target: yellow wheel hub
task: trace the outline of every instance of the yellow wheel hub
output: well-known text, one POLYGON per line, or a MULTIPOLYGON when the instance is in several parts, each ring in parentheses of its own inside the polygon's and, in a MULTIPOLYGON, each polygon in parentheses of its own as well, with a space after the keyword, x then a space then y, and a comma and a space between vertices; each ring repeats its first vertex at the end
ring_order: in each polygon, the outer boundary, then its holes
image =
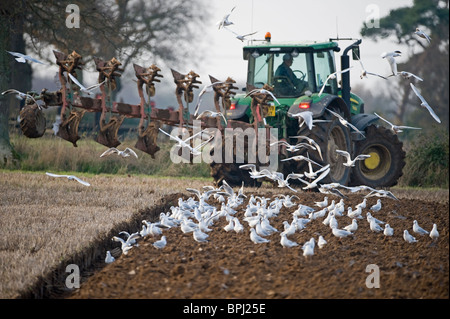
POLYGON ((376 152, 371 152, 367 155, 371 155, 372 156, 364 160, 364 162, 365 166, 369 169, 374 169, 378 167, 380 163, 380 157, 378 153, 376 152))

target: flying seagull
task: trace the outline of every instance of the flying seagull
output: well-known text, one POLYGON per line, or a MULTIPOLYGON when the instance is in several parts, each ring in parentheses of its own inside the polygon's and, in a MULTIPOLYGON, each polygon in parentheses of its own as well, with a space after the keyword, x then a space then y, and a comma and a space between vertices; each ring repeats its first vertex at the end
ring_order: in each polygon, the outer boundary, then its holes
POLYGON ((46 175, 53 177, 64 177, 68 179, 69 180, 75 180, 83 185, 88 186, 90 186, 90 184, 73 175, 60 175, 47 172, 46 171, 46 175))
POLYGON ((365 135, 353 125, 346 120, 339 114, 327 108, 325 109, 334 115, 338 118, 341 124, 347 127, 350 127, 354 130, 359 133, 364 137, 365 137, 365 135))
POLYGON ((220 112, 216 112, 209 110, 205 110, 196 117, 196 119, 199 119, 205 117, 213 117, 213 118, 221 116, 224 120, 225 124, 227 124, 227 121, 224 115, 220 112))
POLYGON ((216 23, 216 24, 218 27, 218 29, 222 29, 220 28, 225 27, 234 24, 233 22, 229 21, 229 17, 235 8, 236 7, 233 7, 230 12, 231 13, 226 14, 223 18, 216 23))
POLYGON ((138 158, 138 155, 131 149, 127 147, 125 150, 121 151, 114 147, 111 147, 100 155, 100 157, 104 157, 112 154, 116 154, 123 157, 128 157, 131 155, 132 155, 137 158, 138 158))
POLYGON ((100 83, 87 87, 87 88, 80 83, 72 74, 68 73, 68 74, 71 79, 76 85, 80 87, 81 91, 86 93, 89 94, 95 89, 97 88, 106 82, 106 80, 100 83))
POLYGON ((194 116, 197 116, 199 107, 202 101, 204 93, 208 93, 213 91, 213 86, 216 85, 224 83, 222 81, 218 81, 208 85, 205 85, 201 91, 198 96, 198 101, 196 107, 195 106, 194 116))
POLYGON ((423 31, 418 28, 416 28, 416 31, 414 33, 420 37, 426 39, 430 44, 431 40, 430 36, 429 36, 423 31))
POLYGON ((204 132, 204 130, 193 135, 184 140, 181 139, 177 136, 175 136, 171 135, 160 128, 159 129, 160 131, 166 135, 170 137, 171 140, 175 140, 177 143, 179 147, 183 148, 185 147, 189 149, 192 154, 196 155, 200 155, 202 153, 198 150, 200 149, 210 141, 215 136, 212 136, 208 139, 194 148, 189 145, 188 141, 191 139, 204 132))
POLYGON ((224 27, 224 28, 235 35, 236 35, 236 38, 243 42, 245 39, 245 37, 256 34, 259 31, 257 31, 250 33, 242 35, 237 33, 234 31, 230 29, 225 26, 224 27))
POLYGON ((17 52, 6 51, 10 54, 16 57, 15 60, 18 62, 22 63, 26 63, 27 60, 31 62, 33 62, 41 64, 46 64, 36 59, 24 54, 17 52))
POLYGON ((416 95, 418 96, 422 103, 420 105, 428 110, 431 116, 439 123, 441 123, 441 121, 439 118, 428 103, 427 102, 422 96, 416 87, 411 83, 410 84, 410 85, 416 95))
POLYGON ((357 160, 363 160, 367 158, 371 157, 371 155, 362 154, 357 156, 353 159, 352 160, 350 154, 346 151, 340 150, 336 150, 336 153, 345 157, 346 157, 347 162, 342 164, 345 166, 350 167, 354 167, 357 160))
POLYGON ((318 152, 321 159, 323 160, 323 158, 320 146, 315 141, 315 140, 309 137, 301 135, 297 136, 292 136, 289 138, 295 138, 306 139, 309 143, 310 145, 314 146, 317 151, 318 152))
POLYGON ((37 106, 38 106, 41 111, 42 109, 42 108, 37 102, 30 94, 24 93, 20 91, 13 89, 9 89, 3 92, 2 91, 2 95, 9 94, 16 94, 19 98, 27 100, 26 99, 28 98, 34 101, 37 106))
POLYGON ((258 93, 263 94, 268 94, 279 104, 277 105, 281 105, 281 104, 278 100, 273 94, 273 93, 265 89, 259 88, 257 88, 252 90, 244 97, 247 97, 254 94, 258 93))
POLYGON ((328 80, 332 79, 336 79, 337 74, 339 74, 344 73, 349 71, 353 66, 352 67, 339 71, 337 71, 329 75, 325 81, 321 89, 318 94, 318 96, 321 96, 326 85, 328 81, 328 80))
POLYGON ((392 52, 383 52, 381 55, 381 57, 386 59, 388 62, 391 68, 393 75, 397 75, 398 71, 397 70, 397 64, 395 58, 395 57, 400 56, 401 56, 401 51, 397 51, 399 50, 392 52))
POLYGON ((365 76, 367 79, 367 75, 372 75, 377 76, 386 80, 387 78, 378 74, 370 72, 369 72, 365 69, 363 64, 359 56, 357 55, 356 55, 361 66, 362 71, 361 72, 360 77, 362 80, 365 76))
POLYGON ((403 129, 421 129, 421 128, 405 126, 401 126, 395 125, 383 118, 376 113, 373 113, 382 120, 387 123, 391 126, 391 130, 396 134, 403 132, 403 129))

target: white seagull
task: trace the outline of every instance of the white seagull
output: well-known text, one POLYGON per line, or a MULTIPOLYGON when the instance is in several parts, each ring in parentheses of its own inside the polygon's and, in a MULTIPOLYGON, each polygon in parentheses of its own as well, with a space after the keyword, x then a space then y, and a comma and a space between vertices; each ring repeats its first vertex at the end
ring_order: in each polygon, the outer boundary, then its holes
POLYGON ((430 233, 421 227, 419 225, 416 219, 415 221, 414 219, 413 224, 413 231, 418 234, 421 235, 425 235, 430 233))
POLYGON ((404 230, 403 237, 405 241, 409 243, 414 243, 418 241, 410 234, 409 233, 407 230, 404 230))
POLYGON ((68 73, 68 75, 73 82, 78 86, 79 86, 81 91, 87 93, 89 96, 91 92, 92 91, 99 87, 106 82, 106 80, 100 83, 87 87, 86 87, 79 82, 71 73, 68 73))
POLYGON ((286 248, 290 248, 293 247, 298 246, 298 243, 295 242, 290 240, 287 238, 287 234, 284 232, 283 231, 280 235, 281 237, 280 242, 282 246, 286 248))
POLYGON ((320 146, 319 146, 315 140, 309 137, 300 135, 298 136, 292 136, 289 138, 295 138, 306 139, 309 143, 310 145, 314 146, 317 151, 318 152, 321 159, 323 160, 323 158, 320 146))
POLYGON ((299 155, 291 157, 284 159, 280 160, 282 161, 286 161, 291 160, 300 161, 304 160, 308 162, 320 166, 318 167, 323 167, 320 164, 312 160, 308 157, 306 157, 302 155, 299 155))
POLYGON ((194 116, 197 117, 200 104, 201 104, 203 97, 204 94, 208 93, 213 91, 213 86, 216 85, 224 83, 221 81, 217 81, 213 83, 208 85, 205 85, 198 95, 198 101, 196 107, 195 106, 194 116))
POLYGON ((253 243, 257 244, 262 243, 267 243, 271 241, 267 239, 262 237, 257 234, 255 228, 250 228, 250 238, 253 243))
POLYGON ((390 125, 391 127, 390 129, 396 134, 403 132, 403 129, 422 129, 420 128, 407 126, 403 126, 395 125, 383 118, 379 115, 376 113, 374 113, 376 116, 382 120, 390 125))
POLYGON ((199 119, 205 117, 211 117, 215 118, 221 116, 226 124, 227 124, 227 121, 225 117, 221 112, 217 112, 209 110, 205 110, 196 117, 196 119, 199 119))
POLYGON ((370 211, 371 210, 375 212, 378 212, 381 208, 382 207, 381 200, 382 199, 377 199, 377 203, 370 207, 370 211))
POLYGON ((114 147, 111 147, 100 155, 100 157, 104 157, 112 154, 116 154, 123 157, 128 157, 131 155, 132 155, 137 158, 138 158, 138 155, 130 148, 126 148, 122 151, 121 151, 114 147))
POLYGON ((439 123, 441 123, 441 121, 437 115, 435 113, 431 107, 427 102, 422 96, 416 87, 411 83, 410 84, 410 85, 414 92, 419 98, 421 100, 421 104, 420 105, 428 110, 431 116, 439 123))
POLYGON ((318 187, 318 182, 324 178, 329 174, 330 170, 330 168, 328 168, 320 174, 316 179, 311 182, 306 181, 300 178, 297 179, 304 183, 308 185, 302 188, 303 190, 312 189, 318 187))
POLYGON ((322 235, 320 235, 318 241, 318 245, 319 249, 323 248, 327 243, 327 242, 322 235))
POLYGON ((53 177, 64 177, 68 179, 69 180, 75 180, 83 185, 87 186, 91 186, 90 185, 88 182, 84 181, 77 177, 73 175, 60 175, 47 172, 46 171, 46 175, 53 177))
POLYGON ((111 263, 115 261, 115 258, 111 255, 110 251, 107 251, 106 254, 105 263, 111 263))
POLYGON ((236 7, 233 7, 230 12, 231 13, 226 14, 223 18, 216 23, 216 24, 218 27, 218 29, 222 29, 220 28, 227 26, 234 24, 233 22, 229 21, 229 17, 235 8, 236 7))
POLYGON ((350 225, 344 227, 343 229, 348 231, 351 232, 355 232, 358 228, 357 220, 354 218, 353 217, 352 222, 350 225))
POLYGON ((191 147, 188 143, 188 141, 194 138, 198 135, 204 132, 204 131, 199 132, 191 136, 184 140, 181 139, 177 136, 175 136, 171 135, 160 128, 158 129, 163 133, 168 136, 173 140, 177 142, 178 146, 182 148, 187 147, 193 155, 199 155, 202 153, 198 150, 200 149, 210 141, 213 137, 214 136, 211 137, 207 140, 200 144, 196 147, 195 148, 191 147))
POLYGON ((27 55, 17 52, 6 51, 10 54, 16 57, 15 60, 18 62, 22 63, 26 63, 27 60, 31 62, 33 62, 41 64, 46 64, 36 59, 31 57, 28 55, 27 55))
POLYGON ((378 74, 370 72, 369 72, 365 69, 361 60, 359 56, 357 55, 358 60, 361 66, 361 72, 360 77, 362 80, 365 76, 366 79, 368 74, 371 75, 377 76, 386 80, 387 78, 378 74))
POLYGON ((394 232, 394 229, 389 226, 391 225, 387 224, 386 223, 383 233, 386 236, 393 236, 394 232))
POLYGON ((316 150, 317 149, 313 146, 307 143, 298 143, 294 145, 289 144, 289 143, 284 140, 280 140, 272 143, 269 145, 272 146, 277 144, 281 144, 285 146, 286 146, 286 150, 290 152, 296 152, 300 150, 302 148, 308 148, 314 150, 316 150))
POLYGON ((405 71, 401 71, 396 75, 400 75, 404 77, 402 78, 409 79, 412 77, 413 77, 418 80, 421 81, 423 81, 423 79, 414 74, 410 72, 405 71))
POLYGON ((416 28, 416 31, 414 33, 420 37, 426 39, 430 44, 431 40, 430 36, 423 31, 418 28, 416 28))
POLYGON ((433 224, 433 227, 429 235, 433 240, 437 240, 438 236, 439 238, 439 233, 437 229, 437 225, 435 224, 433 224))
POLYGON ((397 64, 395 58, 396 57, 401 56, 401 51, 395 50, 397 51, 391 52, 383 52, 381 55, 381 57, 386 59, 387 60, 389 64, 393 75, 397 75, 398 71, 397 70, 397 64))
POLYGON ((353 66, 352 67, 345 69, 341 71, 337 71, 329 75, 323 84, 323 85, 318 94, 318 96, 321 96, 326 85, 328 81, 328 80, 332 79, 336 79, 337 74, 341 74, 349 71, 353 66))
POLYGON ((161 249, 165 247, 167 243, 166 238, 166 236, 162 236, 160 240, 154 242, 153 245, 156 248, 161 249))
POLYGON ((361 154, 352 159, 351 158, 350 154, 346 151, 340 150, 336 150, 336 153, 345 157, 347 161, 347 162, 342 164, 345 166, 350 167, 354 167, 357 160, 364 160, 371 157, 371 155, 361 154))
POLYGON ((257 88, 252 90, 244 97, 247 97, 251 95, 258 94, 267 94, 271 96, 278 104, 278 105, 282 105, 281 104, 278 100, 274 95, 273 93, 265 89, 259 88, 257 88))
POLYGON ((343 229, 339 229, 335 227, 333 227, 332 230, 333 235, 336 237, 341 238, 339 239, 344 238, 348 236, 353 236, 353 233, 343 229))
POLYGON ((237 39, 241 41, 242 42, 244 41, 247 36, 253 35, 257 33, 259 31, 257 31, 250 33, 241 35, 230 29, 225 26, 224 27, 224 28, 235 35, 237 39))
POLYGON ((14 89, 9 89, 3 92, 2 91, 2 95, 9 94, 17 94, 17 96, 21 98, 26 100, 28 98, 34 101, 37 106, 41 109, 40 105, 37 102, 31 95, 24 93, 14 89))
POLYGON ((346 126, 351 128, 360 134, 364 137, 365 137, 365 135, 353 125, 345 119, 339 114, 333 111, 332 111, 328 108, 325 109, 337 117, 342 125, 346 126))
POLYGON ((310 111, 302 111, 304 112, 299 112, 295 114, 288 112, 288 115, 294 118, 297 118, 301 127, 305 122, 310 131, 311 129, 312 131, 313 123, 313 113, 310 111))

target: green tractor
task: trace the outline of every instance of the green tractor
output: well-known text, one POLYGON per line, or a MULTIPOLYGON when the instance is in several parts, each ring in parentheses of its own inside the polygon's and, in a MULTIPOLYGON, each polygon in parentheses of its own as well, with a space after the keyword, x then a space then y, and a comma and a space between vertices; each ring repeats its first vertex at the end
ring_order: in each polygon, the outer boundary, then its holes
MULTIPOLYGON (((396 185, 405 164, 405 153, 402 148, 403 144, 396 135, 386 128, 377 124, 378 118, 374 114, 364 114, 364 101, 350 90, 350 72, 341 72, 337 77, 328 79, 329 75, 336 72, 335 53, 342 51, 335 39, 326 42, 313 42, 293 44, 275 44, 270 41, 270 37, 266 37, 266 41, 253 45, 243 46, 243 57, 248 63, 247 88, 245 93, 235 95, 230 108, 226 110, 226 117, 231 120, 253 123, 256 116, 251 109, 252 97, 248 94, 251 89, 269 86, 278 103, 272 102, 264 115, 264 126, 278 128, 278 140, 284 140, 291 145, 306 141, 301 136, 312 138, 321 148, 321 154, 304 148, 294 153, 287 152, 280 146, 278 171, 286 175, 292 173, 302 173, 308 170, 308 161, 282 161, 288 156, 302 155, 322 165, 330 164, 330 172, 321 183, 339 183, 343 185, 364 185, 376 188, 388 187, 396 185), (343 150, 349 152, 352 158, 360 154, 369 154, 370 157, 356 163, 354 167, 344 166, 346 159, 335 150, 343 150), (315 121, 312 129, 300 123, 297 114, 301 112, 311 112, 315 121), (359 130, 362 134, 347 126, 343 125, 334 113, 337 113, 359 130)), ((211 175, 219 185, 225 179, 229 184, 240 185, 243 181, 250 186, 260 186, 260 180, 249 178, 249 171, 238 168, 242 163, 213 163, 211 165, 211 175)), ((350 67, 349 50, 352 54, 354 59, 358 59, 360 39, 345 48, 341 56, 341 65, 342 71, 350 67)), ((291 184, 299 181, 292 179, 291 184)))

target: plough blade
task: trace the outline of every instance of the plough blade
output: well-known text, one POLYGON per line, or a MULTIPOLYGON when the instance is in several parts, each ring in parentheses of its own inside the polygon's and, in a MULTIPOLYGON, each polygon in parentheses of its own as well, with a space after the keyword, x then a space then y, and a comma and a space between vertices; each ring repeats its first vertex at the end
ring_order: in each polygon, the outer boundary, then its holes
POLYGON ((108 147, 116 147, 121 144, 117 136, 119 128, 123 122, 126 117, 124 115, 111 117, 108 123, 103 120, 100 121, 100 130, 96 138, 96 142, 97 142, 108 147))
POLYGON ((82 118, 87 110, 79 110, 81 111, 72 110, 67 118, 65 116, 62 122, 59 127, 57 135, 58 136, 72 143, 74 147, 78 147, 76 143, 80 138, 78 135, 78 127, 82 118))
POLYGON ((150 155, 153 159, 155 158, 154 154, 161 149, 156 143, 159 130, 160 126, 160 121, 152 121, 143 132, 140 126, 138 140, 135 146, 138 149, 150 155))

